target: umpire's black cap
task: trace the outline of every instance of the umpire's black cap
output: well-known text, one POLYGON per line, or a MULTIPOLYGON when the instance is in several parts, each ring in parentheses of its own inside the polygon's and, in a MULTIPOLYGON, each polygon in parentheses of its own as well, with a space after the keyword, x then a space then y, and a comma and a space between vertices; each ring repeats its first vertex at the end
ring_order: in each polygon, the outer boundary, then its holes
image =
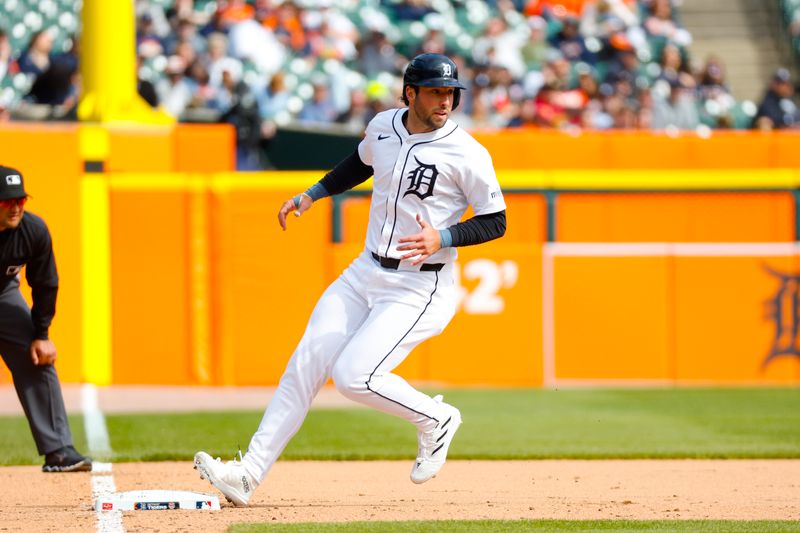
POLYGON ((13 168, 4 166, 0 166, 0 200, 6 200, 19 198, 23 198, 28 196, 24 188, 24 183, 22 175, 19 171, 13 168))

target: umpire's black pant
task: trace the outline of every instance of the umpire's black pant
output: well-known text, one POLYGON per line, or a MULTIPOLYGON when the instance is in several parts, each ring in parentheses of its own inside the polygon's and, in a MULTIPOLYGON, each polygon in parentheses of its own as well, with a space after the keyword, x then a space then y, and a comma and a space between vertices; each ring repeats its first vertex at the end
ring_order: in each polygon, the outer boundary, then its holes
POLYGON ((0 293, 0 352, 12 375, 15 388, 30 426, 39 454, 43 455, 55 451, 64 446, 72 445, 72 439, 58 377, 53 365, 38 366, 33 364, 30 354, 30 346, 34 338, 34 330, 29 307, 19 291, 19 280, 10 283, 0 293))

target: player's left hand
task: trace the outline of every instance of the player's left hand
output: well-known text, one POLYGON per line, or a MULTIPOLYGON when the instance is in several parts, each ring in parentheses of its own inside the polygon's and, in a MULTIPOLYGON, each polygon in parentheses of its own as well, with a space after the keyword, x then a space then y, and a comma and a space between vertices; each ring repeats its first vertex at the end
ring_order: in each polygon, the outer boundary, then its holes
POLYGON ((421 263, 441 248, 441 241, 439 231, 434 228, 417 213, 416 219, 421 228, 420 232, 413 235, 402 237, 397 241, 401 243, 407 243, 397 247, 397 251, 409 251, 401 257, 402 261, 417 257, 412 263, 412 265, 417 265, 421 263))
POLYGON ((54 343, 50 340, 37 339, 33 341, 30 347, 30 353, 32 361, 35 365, 42 366, 52 364, 55 362, 57 353, 54 343))

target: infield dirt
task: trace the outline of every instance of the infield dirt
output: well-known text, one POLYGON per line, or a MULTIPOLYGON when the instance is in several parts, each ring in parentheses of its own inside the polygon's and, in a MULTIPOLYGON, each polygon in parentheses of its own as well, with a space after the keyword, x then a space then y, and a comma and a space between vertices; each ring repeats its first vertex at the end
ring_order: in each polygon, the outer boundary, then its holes
MULTIPOLYGON (((449 461, 440 476, 423 485, 414 485, 408 478, 411 463, 404 461, 345 462, 278 462, 247 508, 235 508, 226 503, 221 511, 136 511, 123 513, 122 523, 126 531, 149 532, 204 531, 223 532, 233 522, 309 522, 403 520, 556 518, 563 519, 800 519, 800 460, 630 460, 622 461, 449 461)), ((97 517, 92 505, 91 474, 43 474, 39 467, 21 466, 0 468, 0 486, 5 488, 0 510, 0 528, 4 531, 97 531, 97 517)), ((170 489, 217 492, 200 478, 190 462, 116 463, 112 471, 117 490, 170 489)))
MULTIPOLYGON (((411 461, 331 462, 279 461, 246 508, 235 508, 224 502, 222 511, 137 511, 123 513, 122 524, 127 532, 223 532, 234 522, 309 522, 466 519, 736 519, 800 520, 800 460, 564 460, 556 461, 449 461, 438 477, 420 486, 409 481, 411 461)), ((43 474, 39 466, 0 467, 0 486, 5 490, 0 505, 0 531, 51 532, 98 532, 92 496, 92 475, 88 474, 43 474)), ((170 411, 264 408, 272 392, 262 388, 109 387, 98 390, 104 412, 159 411, 168 405, 170 411)), ((153 489, 190 490, 220 495, 187 462, 114 463, 112 472, 117 491, 153 489)), ((0 386, 0 414, 22 415, 21 410, 10 386, 0 386)), ((324 388, 314 404, 322 407, 354 406, 333 391, 324 388)), ((69 412, 80 412, 80 386, 66 385, 63 392, 69 412)))

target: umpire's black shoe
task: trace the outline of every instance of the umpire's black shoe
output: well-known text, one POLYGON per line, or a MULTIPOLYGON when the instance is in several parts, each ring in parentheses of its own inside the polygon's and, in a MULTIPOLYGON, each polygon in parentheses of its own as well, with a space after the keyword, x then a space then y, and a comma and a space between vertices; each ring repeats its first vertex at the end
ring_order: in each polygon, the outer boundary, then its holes
POLYGON ((92 471, 92 462, 91 458, 86 457, 77 452, 74 447, 70 445, 53 452, 46 454, 45 463, 42 468, 43 472, 69 472, 92 471))

